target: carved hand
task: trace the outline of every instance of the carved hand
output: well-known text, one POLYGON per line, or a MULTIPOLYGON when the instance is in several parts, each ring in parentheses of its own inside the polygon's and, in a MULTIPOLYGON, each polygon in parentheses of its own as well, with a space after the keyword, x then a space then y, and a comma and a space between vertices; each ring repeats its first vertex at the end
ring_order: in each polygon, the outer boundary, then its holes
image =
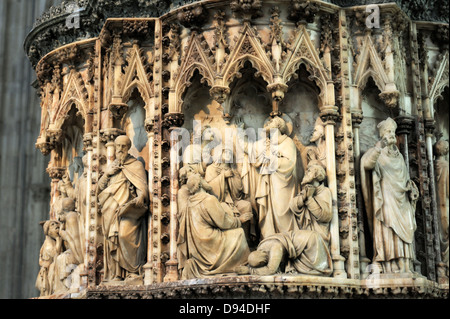
POLYGON ((308 185, 310 184, 306 185, 305 184, 305 188, 306 198, 310 198, 314 195, 316 188, 312 185, 308 185))
POLYGON ((387 142, 385 138, 382 138, 381 140, 376 143, 375 147, 380 148, 378 149, 382 149, 387 146, 387 142))
POLYGON ((108 166, 105 172, 106 175, 110 177, 116 174, 120 171, 120 167, 118 165, 116 161, 114 161, 108 166))
POLYGON ((245 125, 245 123, 243 121, 241 117, 237 117, 239 118, 236 118, 235 122, 237 127, 240 128, 244 129, 245 125))
POLYGON ((239 216, 239 219, 242 224, 250 220, 253 216, 254 215, 250 212, 246 212, 248 213, 245 213, 239 216))
POLYGON ((226 169, 224 172, 224 175, 227 179, 227 177, 231 177, 235 175, 233 173, 230 169, 226 169))

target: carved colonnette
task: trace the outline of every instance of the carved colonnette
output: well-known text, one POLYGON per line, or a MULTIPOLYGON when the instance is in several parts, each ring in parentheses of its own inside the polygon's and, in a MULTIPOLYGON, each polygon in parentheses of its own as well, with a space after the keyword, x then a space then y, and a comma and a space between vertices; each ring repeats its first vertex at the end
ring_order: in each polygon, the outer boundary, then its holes
MULTIPOLYGON (((426 42, 420 42, 422 34, 438 28, 440 37, 448 36, 448 25, 415 24, 396 4, 380 4, 380 29, 366 27, 366 6, 341 7, 327 2, 294 0, 278 1, 220 1, 214 0, 189 3, 150 18, 138 16, 122 17, 112 14, 94 39, 81 41, 53 50, 41 59, 36 66, 41 95, 42 127, 36 146, 45 154, 52 154, 48 170, 52 178, 51 220, 57 219, 55 202, 60 194, 58 183, 68 173, 74 183, 73 158, 83 155, 72 151, 76 141, 68 135, 68 126, 78 126, 88 163, 87 180, 88 207, 84 222, 86 252, 81 290, 87 288, 87 298, 123 297, 128 293, 138 298, 193 297, 212 292, 220 296, 254 296, 267 291, 283 297, 316 294, 320 297, 386 297, 392 294, 411 297, 423 294, 441 297, 447 293, 445 267, 441 260, 439 218, 436 204, 437 192, 433 171, 434 114, 432 104, 448 84, 448 47, 441 47, 429 84, 426 42), (226 142, 228 133, 282 121, 287 127, 280 126, 278 132, 295 146, 298 174, 295 187, 299 194, 307 188, 302 179, 311 161, 320 161, 326 175, 325 183, 331 194, 331 213, 328 238, 333 270, 329 278, 316 277, 317 282, 305 284, 305 278, 300 277, 288 283, 261 283, 259 278, 244 280, 236 274, 224 280, 208 280, 201 286, 181 281, 183 262, 180 255, 180 232, 183 210, 179 200, 185 190, 180 170, 193 164, 180 160, 178 131, 185 130, 195 138, 195 127, 191 120, 205 121, 200 125, 221 131, 220 141, 226 142), (419 187, 421 196, 416 211, 418 230, 415 236, 415 270, 419 273, 409 276, 421 280, 419 291, 407 282, 400 290, 390 286, 390 279, 402 281, 404 276, 378 278, 380 287, 371 287, 373 239, 369 233, 361 180, 362 141, 368 134, 359 128, 369 115, 362 105, 369 79, 375 83, 382 112, 396 120, 399 147, 410 174, 419 187), (105 226, 103 191, 114 177, 117 158, 117 138, 125 134, 131 140, 127 151, 144 164, 148 197, 145 215, 145 262, 139 265, 138 278, 123 275, 116 281, 106 281, 105 274, 110 234, 105 226), (313 121, 323 129, 320 142, 306 142, 313 121), (315 97, 310 100, 296 100, 298 87, 315 97), (243 97, 247 88, 256 88, 257 93, 249 104, 243 97), (242 104, 256 113, 245 113, 242 104), (410 62, 406 56, 408 49, 413 57, 410 62)), ((119 165, 125 172, 131 194, 138 193, 140 184, 127 175, 124 162, 119 165)), ((256 229, 265 227, 258 218, 262 208, 256 201, 253 210, 256 229)), ((88 8, 93 11, 110 6, 105 2, 88 8)), ((244 214, 228 202, 238 220, 244 214)), ((185 203, 193 206, 194 191, 185 203)), ((205 168, 196 171, 205 178, 205 168)), ((122 273, 131 273, 121 264, 122 273)), ((140 195, 130 195, 130 203, 140 195)), ((244 224, 247 220, 241 219, 235 224, 244 224)), ((250 249, 256 251, 259 241, 250 249)))

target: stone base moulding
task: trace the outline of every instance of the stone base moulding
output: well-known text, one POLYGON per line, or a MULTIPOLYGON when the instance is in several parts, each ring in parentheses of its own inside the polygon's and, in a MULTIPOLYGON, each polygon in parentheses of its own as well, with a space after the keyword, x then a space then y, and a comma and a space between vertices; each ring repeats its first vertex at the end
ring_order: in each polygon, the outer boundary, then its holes
POLYGON ((150 286, 100 286, 88 289, 77 297, 83 299, 200 299, 223 298, 250 299, 275 299, 279 298, 306 299, 313 298, 336 299, 394 299, 419 298, 423 299, 448 298, 448 287, 441 286, 420 276, 399 278, 387 278, 379 279, 377 284, 371 279, 363 280, 320 278, 308 276, 286 275, 278 276, 249 276, 200 279, 155 284, 150 286))

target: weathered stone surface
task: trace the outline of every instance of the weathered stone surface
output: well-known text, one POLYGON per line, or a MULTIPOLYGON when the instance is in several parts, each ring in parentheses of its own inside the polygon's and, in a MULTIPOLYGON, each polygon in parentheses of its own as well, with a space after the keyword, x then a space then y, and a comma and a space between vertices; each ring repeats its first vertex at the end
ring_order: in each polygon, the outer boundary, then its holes
MULTIPOLYGON (((24 45, 37 74, 42 113, 37 147, 51 158, 47 171, 52 179, 50 219, 57 219, 65 192, 60 180, 74 185, 85 177, 86 188, 74 197, 85 198, 74 211, 82 216, 86 247, 78 271, 71 278, 69 294, 81 292, 80 297, 142 298, 187 297, 206 295, 252 297, 267 293, 272 296, 382 298, 395 296, 405 298, 423 296, 440 299, 448 293, 448 269, 442 261, 433 166, 433 143, 437 136, 448 138, 448 127, 442 124, 449 110, 436 102, 439 96, 448 104, 448 46, 442 41, 448 37, 448 23, 430 23, 431 12, 416 21, 410 17, 416 11, 404 3, 378 3, 380 19, 369 23, 366 3, 288 0, 274 3, 262 0, 182 2, 78 1, 87 8, 78 16, 80 24, 68 33, 68 15, 56 7, 34 27, 24 45), (392 155, 401 159, 403 178, 391 178, 399 197, 410 191, 413 196, 401 209, 396 208, 386 189, 364 196, 370 188, 363 181, 365 157, 383 134, 375 129, 380 122, 398 126, 392 118, 401 124, 399 130, 391 129, 389 144, 392 155), (119 162, 117 136, 127 135, 126 152, 136 157, 133 166, 119 162), (327 261, 325 277, 300 275, 319 269, 311 259, 321 249, 320 257, 327 261), (408 223, 390 222, 391 214, 379 214, 383 212, 408 213, 408 223), (394 245, 395 254, 380 255, 377 239, 382 232, 384 248, 394 245), (372 221, 388 225, 372 232, 372 221), (261 248, 259 259, 248 253, 255 247, 261 248), (260 247, 275 237, 282 244, 260 247), (245 273, 273 275, 262 277, 241 276, 245 273), (149 207, 145 204, 141 193, 149 194, 149 207), (282 232, 291 232, 297 236, 276 236, 282 232), (377 198, 371 215, 369 202, 377 198), (401 239, 391 237, 392 228, 401 239), (248 273, 241 267, 248 260, 248 273), (86 158, 83 171, 80 158, 86 158), (49 42, 50 34, 58 40, 49 42)), ((71 256, 69 239, 57 259, 71 256)), ((432 5, 421 13, 435 10, 432 5)), ((380 141, 375 149, 385 148, 380 141)), ((374 177, 381 176, 375 167, 374 177)))

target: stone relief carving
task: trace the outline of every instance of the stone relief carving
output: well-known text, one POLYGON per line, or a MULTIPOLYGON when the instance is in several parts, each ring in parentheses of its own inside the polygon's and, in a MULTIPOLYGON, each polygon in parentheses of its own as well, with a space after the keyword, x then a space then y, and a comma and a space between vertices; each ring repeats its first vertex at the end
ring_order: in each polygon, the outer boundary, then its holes
POLYGON ((61 207, 58 213, 57 220, 49 220, 42 223, 45 237, 45 240, 41 248, 39 263, 41 267, 36 282, 36 287, 40 292, 40 296, 47 296, 55 294, 63 294, 72 291, 78 290, 80 286, 79 278, 83 267, 84 258, 83 251, 84 242, 81 231, 81 221, 79 213, 75 212, 75 202, 71 199, 66 197, 61 200, 61 207))
POLYGON ((98 183, 100 193, 99 198, 103 220, 104 248, 104 282, 120 282, 124 280, 128 282, 140 280, 140 267, 144 264, 146 235, 144 218, 148 209, 147 203, 148 199, 148 187, 147 176, 142 163, 127 153, 132 146, 130 139, 126 136, 119 136, 115 141, 115 159, 108 167, 98 183))
POLYGON ((256 178, 256 182, 249 181, 251 185, 256 185, 256 189, 249 189, 256 201, 258 209, 258 225, 261 232, 261 239, 276 233, 291 231, 297 229, 293 214, 289 208, 289 201, 296 194, 297 186, 297 175, 296 171, 297 151, 296 147, 293 141, 287 134, 287 126, 285 120, 277 116, 265 123, 263 131, 267 134, 266 138, 261 139, 252 145, 248 145, 248 151, 250 166, 245 171, 256 170, 256 174, 252 174, 252 178, 256 178))
POLYGON ((272 275, 279 272, 326 276, 331 276, 333 267, 329 246, 330 237, 329 226, 332 216, 332 197, 331 192, 323 183, 326 177, 325 170, 319 162, 311 162, 301 183, 303 188, 299 195, 291 199, 289 204, 292 211, 295 215, 298 228, 292 231, 275 233, 264 238, 259 244, 256 250, 249 255, 248 266, 237 267, 238 274, 272 275))
POLYGON ((326 173, 320 162, 316 161, 309 164, 304 177, 301 183, 302 189, 299 195, 293 198, 290 202, 290 207, 296 218, 300 230, 310 230, 319 234, 327 245, 329 245, 330 237, 329 225, 332 218, 332 197, 330 189, 323 184, 326 179, 326 173))
POLYGON ((304 156, 307 158, 303 160, 303 164, 306 168, 311 161, 319 161, 323 167, 326 167, 326 152, 325 129, 325 125, 321 118, 318 117, 315 124, 313 133, 311 137, 310 142, 315 144, 314 146, 310 146, 306 147, 304 156))
POLYGON ((246 240, 244 231, 241 226, 252 218, 252 214, 248 212, 236 217, 226 212, 216 197, 207 193, 203 188, 202 177, 198 174, 191 174, 188 179, 186 184, 190 194, 183 211, 179 211, 179 221, 178 250, 179 267, 182 268, 182 279, 202 278, 217 275, 234 273, 235 268, 245 263, 250 251, 246 240))
POLYGON ((62 210, 58 218, 61 226, 59 230, 59 235, 63 243, 64 250, 55 258, 54 273, 54 283, 53 290, 55 294, 60 294, 68 292, 73 289, 77 290, 79 288, 80 282, 78 282, 83 265, 84 258, 82 250, 84 243, 82 240, 80 230, 80 216, 75 210, 75 202, 69 198, 64 198, 62 205, 62 210))
POLYGON ((256 251, 252 252, 248 258, 248 266, 241 266, 237 268, 237 272, 242 275, 247 274, 261 275, 261 276, 287 272, 320 276, 329 276, 332 272, 332 260, 325 243, 317 232, 306 230, 296 230, 287 232, 274 234, 264 239, 259 245, 256 251))
POLYGON ((403 157, 396 145, 397 140, 395 133, 397 126, 396 122, 390 118, 378 124, 381 140, 361 157, 361 177, 367 217, 374 244, 374 256, 372 262, 376 271, 387 273, 402 272, 400 273, 412 272, 411 262, 414 258, 414 234, 416 230, 415 210, 419 192, 414 182, 410 179, 408 170, 403 157))
POLYGON ((226 212, 232 216, 238 217, 242 215, 252 214, 251 220, 242 225, 246 234, 246 239, 249 244, 256 238, 255 227, 255 222, 252 211, 252 206, 250 201, 246 200, 246 196, 243 185, 241 175, 236 166, 234 158, 233 151, 225 148, 222 152, 222 158, 220 158, 208 166, 205 173, 205 181, 211 186, 213 194, 218 198, 221 205, 226 212))
POLYGON ((446 276, 449 276, 448 270, 449 264, 449 163, 446 158, 449 152, 449 141, 441 140, 435 144, 435 168, 437 192, 438 208, 440 220, 440 236, 442 260, 446 265, 446 276))
POLYGON ((48 296, 53 294, 54 290, 54 270, 55 264, 54 264, 56 257, 62 252, 62 240, 59 234, 60 224, 57 220, 49 220, 42 223, 45 239, 45 240, 40 250, 39 259, 40 270, 36 282, 36 287, 39 291, 41 296, 48 296))
MULTIPOLYGON (((366 152, 360 162, 355 159, 373 144, 374 122, 399 111, 409 113, 418 91, 409 92, 409 80, 397 91, 398 77, 418 73, 405 64, 394 80, 391 76, 396 69, 389 56, 394 41, 390 26, 392 15, 383 21, 382 31, 364 32, 364 14, 354 8, 343 11, 320 1, 291 0, 269 9, 263 0, 231 1, 229 8, 220 9, 220 2, 179 7, 169 19, 112 21, 102 32, 95 50, 73 45, 57 52, 54 59, 44 58, 36 65, 42 98, 42 126, 37 146, 45 154, 51 154, 53 166, 49 172, 57 169, 52 186, 53 215, 60 218, 44 230, 47 236, 41 252, 41 270, 36 285, 42 296, 71 289, 67 284, 69 276, 80 271, 87 254, 92 260, 86 263, 89 283, 142 285, 144 267, 148 283, 239 274, 272 275, 279 273, 330 276, 339 268, 336 259, 343 258, 346 268, 341 271, 359 280, 361 243, 353 230, 367 222, 374 246, 373 270, 390 274, 413 272, 416 202, 420 193, 409 175, 408 165, 414 165, 422 159, 402 157, 395 145, 395 126, 390 118, 379 125, 382 141, 366 152), (90 148, 92 168, 83 156, 84 172, 71 182, 65 166, 73 165, 80 151, 70 157, 68 118, 82 117, 85 131, 93 135, 90 148), (176 141, 167 134, 174 128, 183 126, 192 131, 189 144, 178 163, 171 148, 176 141), (364 200, 355 201, 354 163, 360 164, 364 200), (265 135, 259 139, 239 140, 238 132, 246 128, 263 128, 265 135), (377 101, 363 97, 369 78, 375 81, 377 101), (351 114, 364 114, 360 134, 355 133, 351 114), (357 31, 347 24, 350 10, 359 16, 357 31), (105 138, 109 129, 124 135, 112 142, 118 134, 105 138), (228 132, 233 132, 231 149, 227 148, 228 132), (180 119, 199 120, 199 127, 180 119), (357 210, 366 210, 366 220, 362 220, 357 210), (245 150, 242 159, 238 155, 240 146, 245 150), (88 65, 79 64, 88 55, 88 65)), ((448 161, 445 174, 445 162, 436 150, 436 172, 442 172, 437 178, 439 203, 445 202, 445 177, 447 178, 446 207, 448 208, 448 161)), ((441 214, 443 259, 448 263, 448 215, 441 214)), ((159 9, 140 0, 138 7, 163 12, 169 8, 168 1, 159 9)), ((110 0, 99 1, 99 7, 119 14, 110 0)), ((48 49, 37 52, 30 48, 33 62, 48 49)), ((115 1, 132 11, 131 1, 115 1)), ((172 9, 195 1, 175 1, 172 9)), ((78 146, 83 125, 78 125, 78 146)), ((426 172, 418 174, 426 184, 426 172)), ((429 196, 420 204, 426 209, 429 196)), ((404 59, 394 51, 396 60, 404 59)))

